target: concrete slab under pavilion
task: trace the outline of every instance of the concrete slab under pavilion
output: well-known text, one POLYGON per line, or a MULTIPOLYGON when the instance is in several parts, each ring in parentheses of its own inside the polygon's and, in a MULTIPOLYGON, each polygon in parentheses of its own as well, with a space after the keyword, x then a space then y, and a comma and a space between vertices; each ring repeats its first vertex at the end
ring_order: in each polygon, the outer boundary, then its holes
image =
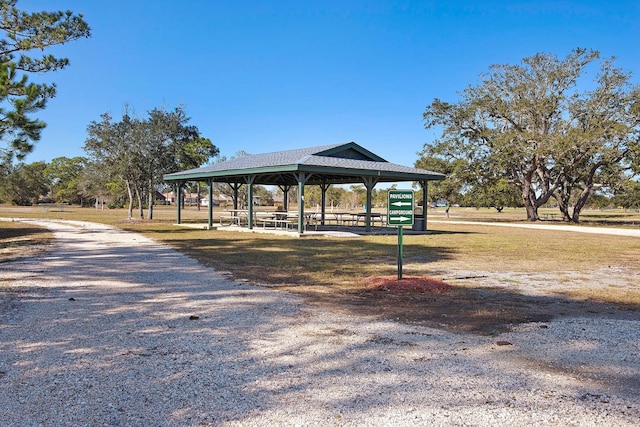
POLYGON ((242 209, 238 204, 238 190, 242 185, 246 185, 248 194, 246 207, 241 207, 247 210, 247 229, 252 230, 255 226, 253 199, 253 185, 271 185, 279 187, 283 191, 285 203, 284 210, 288 210, 287 203, 289 190, 296 185, 298 192, 297 234, 302 235, 306 232, 304 205, 304 186, 318 185, 321 190, 322 198, 319 222, 321 226, 325 225, 326 211, 326 191, 331 185, 342 184, 363 184, 367 192, 366 210, 364 217, 364 231, 368 233, 372 231, 372 191, 378 183, 417 182, 423 189, 422 207, 422 227, 425 232, 427 228, 427 200, 428 182, 444 180, 446 175, 421 169, 391 163, 354 142, 347 143, 297 149, 245 156, 199 168, 164 175, 164 180, 175 185, 177 223, 181 224, 181 202, 182 188, 185 183, 191 181, 205 181, 208 187, 208 228, 214 228, 212 190, 213 183, 227 183, 234 192, 234 210, 242 209))

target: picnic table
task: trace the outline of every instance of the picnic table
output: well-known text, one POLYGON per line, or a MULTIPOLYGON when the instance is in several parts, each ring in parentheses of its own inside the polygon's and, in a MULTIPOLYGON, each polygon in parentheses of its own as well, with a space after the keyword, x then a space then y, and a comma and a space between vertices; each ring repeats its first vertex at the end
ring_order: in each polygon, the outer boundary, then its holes
MULTIPOLYGON (((375 225, 376 221, 380 222, 380 226, 384 226, 386 223, 386 214, 379 213, 375 213, 371 212, 370 217, 371 225, 375 225)), ((366 226, 366 213, 357 213, 356 216, 357 216, 357 220, 356 224, 359 225, 361 220, 364 226, 365 224, 366 226)))
POLYGON ((348 212, 326 212, 325 215, 325 221, 331 221, 331 220, 335 221, 336 225, 343 225, 348 224, 357 225, 357 216, 354 216, 355 214, 348 212))
MULTIPOLYGON (((283 229, 295 228, 298 223, 298 211, 253 211, 253 221, 255 225, 260 225, 265 229, 269 227, 276 229, 283 229)), ((325 223, 334 223, 339 226, 355 226, 366 225, 366 213, 362 212, 355 213, 351 212, 325 212, 325 223)), ((248 222, 249 210, 227 210, 219 216, 220 225, 227 223, 230 225, 247 226, 248 222)), ((322 216, 321 212, 303 212, 303 222, 305 229, 310 226, 316 227, 320 224, 322 216)), ((385 225, 386 214, 378 213, 371 213, 371 226, 379 222, 381 227, 385 225)))
POLYGON ((41 203, 40 206, 42 207, 43 211, 48 212, 57 208, 58 211, 63 212, 64 212, 65 208, 65 206, 69 206, 68 205, 67 203, 41 203))
MULTIPOLYGON (((268 225, 272 225, 276 228, 288 229, 290 225, 292 228, 296 228, 298 223, 299 215, 297 211, 277 211, 273 212, 256 212, 254 217, 257 223, 262 224, 264 229, 268 225)), ((303 224, 305 228, 311 225, 315 225, 317 227, 320 213, 315 212, 303 212, 303 224)))
MULTIPOLYGON (((288 212, 283 212, 278 211, 274 212, 256 212, 255 215, 256 222, 262 224, 263 228, 265 228, 269 225, 273 225, 274 228, 288 229, 289 225, 293 225, 295 224, 292 220, 293 216, 288 212)), ((297 218, 297 213, 294 217, 297 218)))
POLYGON ((235 209, 226 211, 221 215, 219 217, 220 225, 224 225, 222 220, 227 220, 230 225, 236 225, 240 226, 243 225, 248 224, 248 210, 239 210, 235 209))

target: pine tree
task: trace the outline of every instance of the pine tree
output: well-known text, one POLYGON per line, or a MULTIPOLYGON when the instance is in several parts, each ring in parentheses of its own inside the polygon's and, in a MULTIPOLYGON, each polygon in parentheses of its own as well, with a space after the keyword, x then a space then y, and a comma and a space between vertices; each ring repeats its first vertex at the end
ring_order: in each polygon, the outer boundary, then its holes
POLYGON ((90 29, 81 14, 75 15, 70 11, 28 13, 20 10, 16 6, 17 0, 0 0, 0 30, 2 34, 0 41, 0 163, 5 167, 13 162, 14 158, 20 160, 33 149, 33 144, 39 140, 45 123, 31 115, 46 107, 47 100, 53 98, 56 93, 55 84, 39 84, 28 81, 29 74, 49 72, 65 68, 69 63, 69 58, 57 58, 49 54, 38 56, 28 55, 33 51, 44 51, 48 46, 60 45, 81 38, 90 36, 90 29))

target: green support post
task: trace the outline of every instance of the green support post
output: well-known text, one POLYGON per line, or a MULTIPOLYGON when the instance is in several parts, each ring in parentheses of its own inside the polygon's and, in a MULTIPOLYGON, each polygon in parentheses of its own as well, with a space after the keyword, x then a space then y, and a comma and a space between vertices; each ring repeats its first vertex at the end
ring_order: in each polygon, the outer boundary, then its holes
POLYGON ((403 254, 403 228, 402 226, 398 226, 398 267, 397 276, 398 280, 402 280, 403 254))
POLYGON ((213 223, 213 194, 212 181, 210 178, 208 181, 207 179, 208 191, 208 227, 212 229, 213 223))
POLYGON ((254 174, 249 176, 245 177, 247 188, 247 194, 248 202, 247 200, 248 220, 248 228, 253 230, 254 224, 254 215, 253 192, 253 183, 255 179, 254 174))
POLYGON ((176 195, 175 193, 176 199, 176 206, 177 224, 181 224, 181 205, 182 199, 181 194, 182 186, 181 182, 176 185, 176 195))

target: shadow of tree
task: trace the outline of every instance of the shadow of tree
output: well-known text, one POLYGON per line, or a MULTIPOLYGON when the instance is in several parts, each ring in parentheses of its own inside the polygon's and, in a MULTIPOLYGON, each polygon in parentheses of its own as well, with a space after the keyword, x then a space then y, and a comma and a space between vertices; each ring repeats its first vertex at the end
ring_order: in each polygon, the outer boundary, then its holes
POLYGON ((44 228, 29 225, 19 222, 8 222, 0 221, 0 263, 7 262, 19 258, 27 256, 32 256, 44 249, 44 245, 50 243, 52 237, 48 230, 44 228))
MULTIPOLYGON (((0 424, 11 425, 25 421, 45 425, 58 418, 77 425, 93 422, 115 425, 184 425, 237 423, 344 424, 389 419, 389 408, 399 408, 398 418, 426 425, 436 410, 455 423, 470 415, 500 410, 527 417, 533 404, 539 414, 557 413, 557 400, 571 401, 570 414, 592 415, 598 421, 607 404, 591 400, 601 389, 557 384, 554 380, 566 376, 562 363, 546 377, 510 363, 513 356, 496 346, 493 338, 469 334, 448 334, 445 327, 426 328, 407 317, 407 324, 376 321, 388 295, 374 295, 381 305, 371 307, 358 303, 331 306, 345 313, 331 312, 302 304, 298 296, 227 280, 224 276, 170 249, 137 236, 133 244, 117 231, 105 230, 64 231, 54 250, 33 261, 1 266, 3 274, 14 274, 18 285, 24 287, 19 310, 3 314, 0 330, 0 379, 4 385, 0 391, 0 424), (515 393, 520 401, 513 405, 515 393)), ((630 390, 623 383, 638 372, 637 355, 625 361, 609 360, 608 372, 617 372, 602 381, 602 389, 624 392, 630 390)), ((629 408, 628 415, 607 413, 608 420, 624 421, 638 414, 637 408, 629 408)), ((485 299, 515 297, 487 289, 485 299)), ((562 304, 562 298, 548 298, 546 305, 562 304)), ((630 342, 637 339, 637 332, 624 338, 630 342)), ((249 250, 246 242, 232 250, 249 250)), ((607 352, 605 347, 588 351, 607 352)))

